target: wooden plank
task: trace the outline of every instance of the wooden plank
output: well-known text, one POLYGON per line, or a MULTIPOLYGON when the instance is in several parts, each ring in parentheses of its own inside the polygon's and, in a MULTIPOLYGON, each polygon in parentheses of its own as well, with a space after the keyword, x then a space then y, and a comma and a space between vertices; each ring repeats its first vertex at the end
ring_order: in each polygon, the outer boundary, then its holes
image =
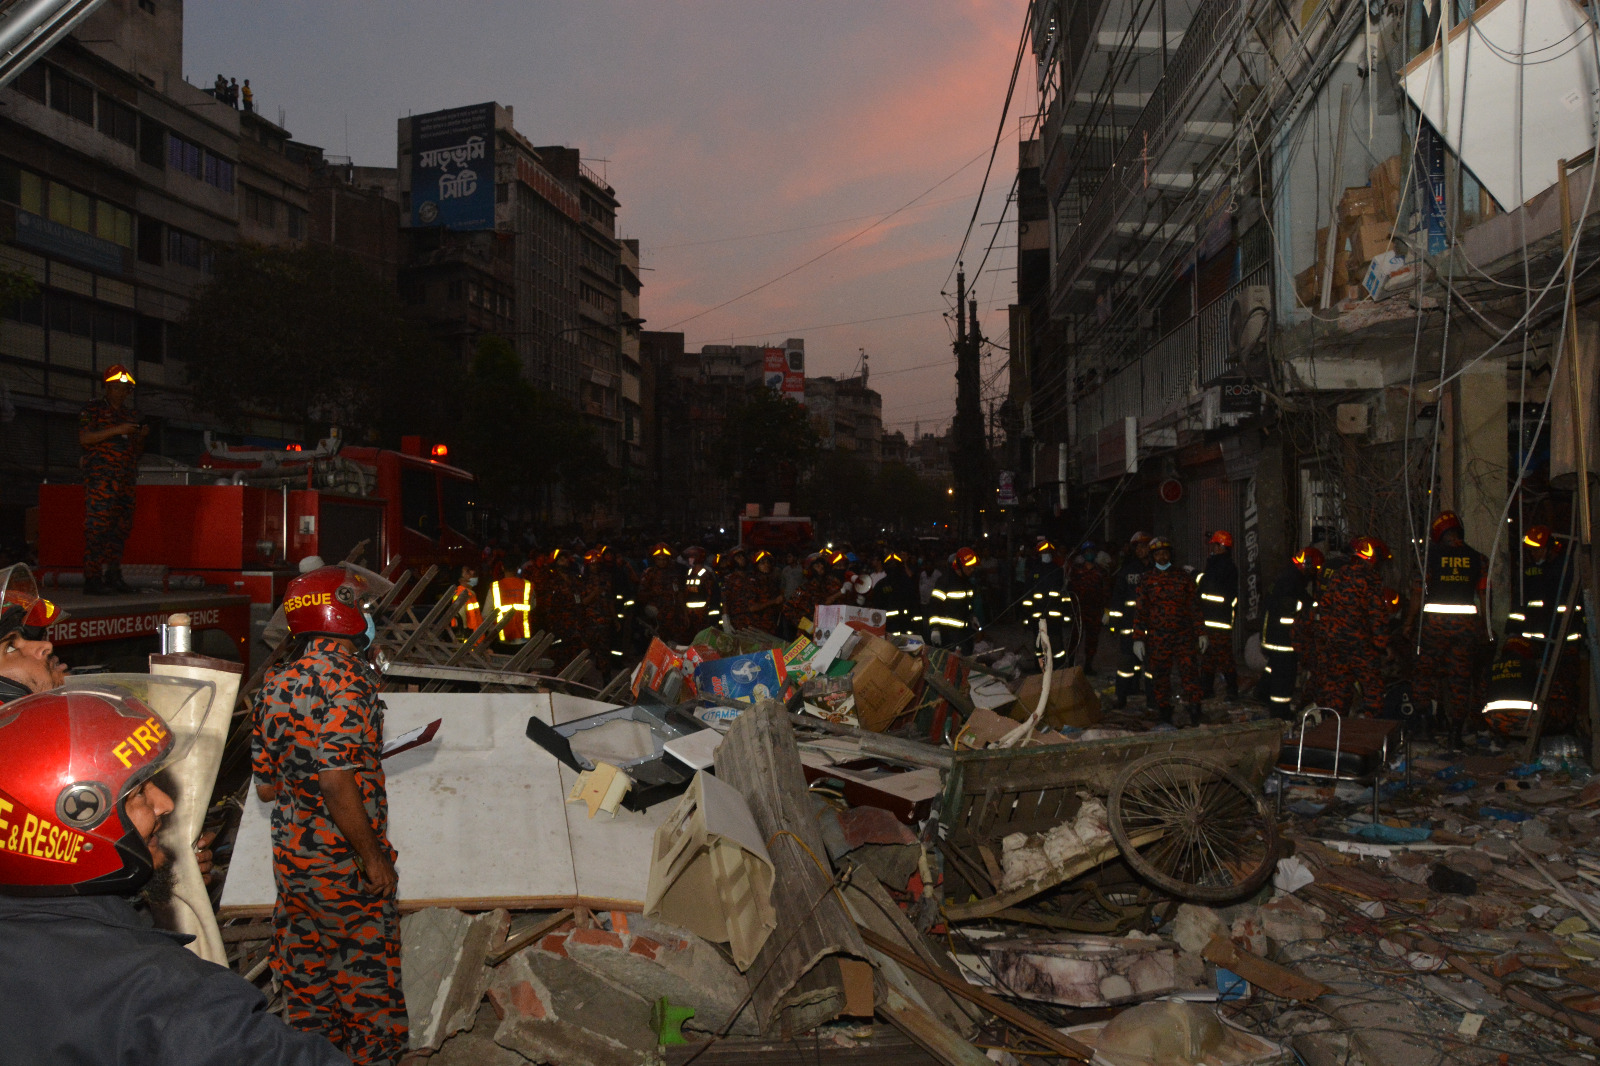
POLYGON ((891 984, 887 987, 879 1013, 903 1034, 944 1066, 990 1066, 990 1061, 984 1054, 926 1010, 909 999, 891 984))
MULTIPOLYGON (((919 955, 927 965, 938 966, 938 961, 921 936, 878 879, 864 868, 859 868, 844 890, 844 895, 858 923, 902 944, 919 955)), ((951 995, 940 986, 917 973, 908 971, 880 954, 875 960, 886 982, 929 1010, 942 1025, 950 1027, 960 1036, 971 1036, 982 1016, 972 1005, 951 995)))
POLYGON ((796 729, 809 729, 855 740, 863 753, 896 760, 921 767, 949 770, 953 761, 953 752, 919 742, 872 732, 803 714, 791 714, 790 718, 796 729))
POLYGON ((485 956, 485 965, 497 966, 525 947, 538 941, 547 934, 574 918, 573 909, 565 908, 531 928, 507 939, 504 944, 485 956))
POLYGON ((556 679, 541 674, 514 672, 465 666, 455 666, 396 662, 390 663, 385 672, 385 677, 426 679, 500 685, 517 688, 540 688, 556 679))
POLYGON ((902 965, 937 983, 950 992, 973 1003, 1056 1054, 1074 1060, 1090 1062, 1094 1055, 1094 1050, 1061 1033, 1035 1017, 999 999, 938 967, 930 967, 914 954, 869 929, 861 928, 861 937, 868 945, 902 965))
POLYGON ((807 1017, 831 1011, 835 1017, 843 1004, 842 986, 837 984, 837 966, 826 967, 829 957, 843 955, 865 960, 869 955, 854 922, 833 887, 833 877, 804 778, 794 734, 781 702, 765 699, 737 717, 716 754, 716 773, 743 795, 764 838, 775 869, 773 900, 779 923, 751 966, 752 1004, 765 1031, 785 1020, 785 1012, 800 1005, 799 991, 815 1007, 807 1017))

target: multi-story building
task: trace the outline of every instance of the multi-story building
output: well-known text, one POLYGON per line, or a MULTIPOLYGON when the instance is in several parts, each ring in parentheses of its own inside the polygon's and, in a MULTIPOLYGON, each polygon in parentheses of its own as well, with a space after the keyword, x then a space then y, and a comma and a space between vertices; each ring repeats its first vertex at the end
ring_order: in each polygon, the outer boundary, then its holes
POLYGON ((535 145, 513 127, 513 109, 492 103, 399 119, 397 189, 408 242, 399 285, 409 302, 421 306, 466 365, 482 335, 493 334, 512 341, 529 380, 577 408, 592 426, 613 467, 623 465, 623 346, 626 329, 638 324, 623 313, 621 247, 615 235, 617 200, 613 189, 581 161, 577 149, 535 145))
MULTIPOLYGON (((1255 0, 1206 0, 1186 8, 1134 0, 1044 0, 1036 5, 1031 39, 1044 110, 1020 160, 1019 308, 1013 318, 1014 388, 1032 483, 1053 482, 1066 466, 1071 515, 1105 517, 1089 534, 1114 542, 1141 527, 1171 534, 1184 561, 1199 561, 1206 532, 1227 527, 1239 538, 1245 620, 1256 620, 1262 584, 1296 545, 1316 541, 1340 548, 1350 536, 1373 532, 1397 547, 1419 542, 1440 507, 1462 513, 1470 542, 1489 552, 1536 519, 1567 528, 1571 500, 1560 467, 1571 419, 1550 419, 1557 462, 1547 469, 1536 426, 1548 393, 1553 409, 1571 398, 1561 373, 1561 237, 1554 142, 1526 139, 1543 130, 1574 159, 1594 143, 1587 107, 1574 119, 1534 100, 1588 100, 1596 63, 1589 39, 1589 22, 1562 9, 1539 12, 1519 2, 1481 7, 1472 32, 1444 34, 1438 9, 1329 0, 1291 8, 1255 0), (1435 95, 1446 77, 1468 109, 1444 122, 1435 95), (1516 60, 1525 46, 1558 64, 1537 70, 1516 60), (1553 292, 1542 308, 1536 296, 1548 280, 1553 292)), ((1580 237, 1574 303, 1592 308, 1597 282, 1583 275, 1596 246, 1580 237)), ((1581 217, 1590 164, 1572 172, 1573 212, 1581 217)), ((1416 552, 1399 551, 1402 577, 1416 572, 1416 552)))
POLYGON ((808 414, 824 449, 850 452, 867 466, 876 467, 883 461, 882 395, 867 386, 867 372, 861 373, 850 378, 816 377, 806 379, 806 398, 808 414))
MULTIPOLYGON (((131 367, 139 382, 138 404, 153 428, 146 448, 153 454, 191 461, 201 450, 203 431, 216 424, 192 406, 184 367, 173 354, 173 327, 213 269, 214 249, 242 238, 274 244, 306 239, 310 177, 286 131, 257 114, 243 113, 184 81, 182 74, 183 8, 179 1, 109 0, 0 92, 0 266, 32 276, 38 291, 21 305, 0 310, 0 491, 7 530, 16 529, 40 479, 77 477, 77 412, 98 390, 99 376, 114 362, 131 367)), ((253 419, 243 429, 263 437, 284 437, 292 428, 269 419, 253 419)))
POLYGON ((621 317, 620 372, 621 376, 620 395, 622 417, 621 438, 625 463, 624 468, 628 481, 636 483, 645 476, 646 465, 642 419, 642 377, 641 328, 645 320, 641 317, 640 289, 639 240, 624 239, 619 242, 618 282, 621 317))

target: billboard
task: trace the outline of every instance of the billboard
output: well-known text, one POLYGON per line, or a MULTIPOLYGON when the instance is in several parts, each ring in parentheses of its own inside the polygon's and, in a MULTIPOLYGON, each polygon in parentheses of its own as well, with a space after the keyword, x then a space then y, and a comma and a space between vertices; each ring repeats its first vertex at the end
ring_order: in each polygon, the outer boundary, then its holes
POLYGON ((494 103, 489 103, 411 117, 411 225, 415 227, 437 227, 460 231, 493 229, 495 224, 494 137, 494 103))
POLYGON ((774 392, 783 395, 784 387, 786 364, 784 349, 768 347, 763 350, 763 383, 774 392))
POLYGON ((782 353, 783 380, 781 386, 782 395, 803 406, 806 402, 805 387, 805 360, 803 340, 790 339, 782 353))

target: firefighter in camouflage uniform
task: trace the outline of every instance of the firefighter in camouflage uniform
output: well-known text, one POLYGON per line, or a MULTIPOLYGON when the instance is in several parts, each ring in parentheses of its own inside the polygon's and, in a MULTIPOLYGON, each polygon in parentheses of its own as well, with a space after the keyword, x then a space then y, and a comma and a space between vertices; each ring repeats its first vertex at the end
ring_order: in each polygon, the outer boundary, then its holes
POLYGON ((1119 639, 1115 687, 1115 708, 1125 708, 1128 697, 1142 692, 1148 696, 1142 664, 1135 652, 1136 639, 1135 634, 1138 588, 1144 576, 1151 568, 1149 544, 1151 539, 1147 533, 1139 532, 1132 537, 1122 565, 1112 579, 1109 605, 1106 614, 1107 625, 1119 639))
POLYGON ((1433 522, 1422 591, 1418 655, 1415 669, 1413 695, 1420 704, 1432 701, 1437 712, 1444 712, 1447 701, 1450 730, 1457 734, 1466 716, 1482 709, 1477 658, 1486 642, 1480 598, 1487 581, 1488 568, 1484 557, 1464 543, 1462 520, 1453 511, 1443 511, 1433 522))
POLYGON ((1148 542, 1152 567, 1138 583, 1133 631, 1135 656, 1143 662, 1155 707, 1161 721, 1172 722, 1174 712, 1171 687, 1172 671, 1177 670, 1185 701, 1197 711, 1201 698, 1198 657, 1208 644, 1195 583, 1186 571, 1173 567, 1171 542, 1161 536, 1148 542))
POLYGON ((796 632, 801 621, 813 619, 816 606, 837 602, 842 594, 842 581, 830 572, 830 555, 826 552, 818 552, 808 556, 805 561, 805 574, 800 584, 784 603, 782 616, 786 629, 790 634, 796 632))
POLYGON ((85 526, 84 591, 92 595, 133 591, 122 579, 121 560, 124 544, 132 528, 138 467, 149 428, 129 402, 136 381, 124 366, 114 363, 103 376, 105 396, 90 403, 80 414, 78 440, 83 452, 85 526))
POLYGON ((1351 543, 1351 558, 1343 566, 1327 568, 1317 596, 1313 632, 1315 671, 1311 679, 1314 702, 1345 714, 1379 710, 1383 696, 1380 664, 1388 643, 1387 620, 1390 611, 1379 569, 1391 556, 1388 547, 1378 538, 1360 537, 1351 543), (1357 702, 1351 695, 1352 685, 1360 686, 1361 698, 1357 702))
POLYGON ((253 704, 252 767, 259 797, 272 803, 272 862, 276 889, 271 960, 285 997, 285 1019, 296 1028, 322 1033, 358 1065, 396 1063, 407 1047, 407 1014, 402 988, 395 849, 388 840, 385 777, 381 762, 383 715, 376 673, 364 657, 375 629, 370 612, 388 589, 383 579, 357 567, 327 566, 290 581, 282 608, 296 651, 269 670, 253 704))
POLYGON ((558 668, 570 663, 581 650, 585 620, 579 583, 575 572, 579 554, 573 549, 556 548, 534 582, 537 599, 543 611, 543 626, 557 641, 552 647, 552 656, 558 668))
POLYGON ((582 572, 578 579, 581 621, 581 640, 595 664, 607 672, 613 657, 620 657, 622 653, 612 647, 616 626, 615 596, 610 571, 605 565, 603 549, 595 548, 584 554, 582 572))
POLYGON ((1202 693, 1208 697, 1214 694, 1214 685, 1218 675, 1222 675, 1230 699, 1237 699, 1239 694, 1238 670, 1234 654, 1234 629, 1237 610, 1239 579, 1238 570, 1232 554, 1233 537, 1227 530, 1216 530, 1208 540, 1208 558, 1204 569, 1197 579, 1207 643, 1199 665, 1202 693))
POLYGON ((636 597, 639 610, 651 621, 661 639, 673 643, 684 643, 692 634, 688 633, 690 621, 685 602, 682 573, 675 563, 670 547, 663 542, 655 545, 650 551, 650 564, 639 581, 636 597))
POLYGON ((1085 542, 1072 561, 1068 581, 1068 588, 1077 607, 1077 615, 1083 638, 1083 663, 1086 674, 1094 674, 1094 661, 1097 655, 1102 618, 1106 611, 1111 588, 1111 577, 1099 563, 1097 546, 1092 542, 1085 542))

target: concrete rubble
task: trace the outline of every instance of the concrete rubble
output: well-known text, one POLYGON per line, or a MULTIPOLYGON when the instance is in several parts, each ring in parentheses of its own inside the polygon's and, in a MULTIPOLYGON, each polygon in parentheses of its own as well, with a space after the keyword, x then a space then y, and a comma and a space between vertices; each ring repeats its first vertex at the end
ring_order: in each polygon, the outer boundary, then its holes
MULTIPOLYGON (((1291 778, 1294 731, 1240 700, 1208 700, 1191 729, 1173 729, 1139 707, 1081 712, 1082 673, 1067 678, 1074 711, 1016 730, 1034 708, 996 698, 996 684, 1017 691, 1016 658, 995 649, 969 657, 884 642, 859 649, 834 637, 835 677, 855 672, 847 654, 870 656, 894 713, 851 714, 848 685, 831 688, 826 707, 803 696, 805 666, 779 699, 682 699, 675 705, 723 734, 679 803, 697 851, 678 849, 672 820, 633 861, 683 878, 672 919, 631 906, 547 912, 426 908, 404 918, 404 965, 414 1048, 441 1064, 600 1066, 732 1061, 805 1052, 804 1062, 872 1060, 957 1064, 1086 1061, 1122 1066, 1594 1062, 1600 1055, 1600 787, 1562 737, 1534 762, 1487 733, 1454 746, 1416 734, 1372 781, 1291 778), (1157 795, 1226 798, 1178 816, 1192 826, 1234 811, 1220 882, 1160 859, 1166 834, 1133 822, 1139 766, 1158 769, 1157 795), (744 930, 741 951, 681 927, 702 917, 696 898, 717 910, 712 930, 744 930), (1249 843, 1258 822, 1267 834, 1261 855, 1249 843), (714 816, 709 829, 690 815, 698 803, 714 816)), ((745 632, 699 652, 699 662, 746 653, 758 638, 745 632)), ((240 960, 261 957, 242 930, 240 960)))

